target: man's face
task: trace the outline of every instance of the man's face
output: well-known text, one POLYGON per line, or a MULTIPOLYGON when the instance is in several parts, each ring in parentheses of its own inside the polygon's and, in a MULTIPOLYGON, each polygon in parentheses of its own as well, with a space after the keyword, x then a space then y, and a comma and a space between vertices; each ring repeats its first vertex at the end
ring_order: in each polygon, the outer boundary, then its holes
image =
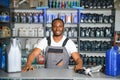
POLYGON ((63 34, 64 28, 64 24, 61 22, 63 21, 57 20, 53 22, 52 31, 53 31, 53 35, 56 36, 61 36, 63 34))

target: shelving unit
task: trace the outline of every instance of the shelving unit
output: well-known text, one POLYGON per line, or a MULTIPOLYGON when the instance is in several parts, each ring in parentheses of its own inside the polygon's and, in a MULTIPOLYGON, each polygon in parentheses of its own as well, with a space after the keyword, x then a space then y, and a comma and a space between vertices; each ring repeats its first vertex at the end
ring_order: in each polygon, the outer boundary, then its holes
POLYGON ((80 5, 80 6, 85 8, 84 9, 81 13, 82 13, 81 16, 80 31, 80 45, 78 46, 80 46, 79 50, 80 48, 80 53, 84 55, 81 56, 83 57, 83 61, 84 65, 85 65, 89 64, 94 65, 94 63, 98 65, 101 64, 101 65, 105 64, 105 56, 106 50, 112 47, 114 42, 114 36, 115 20, 115 13, 114 4, 113 0, 81 0, 80 5))
MULTIPOLYGON (((43 10, 47 8, 44 7, 42 7, 38 9, 33 8, 35 9, 13 9, 13 20, 12 18, 14 28, 11 30, 13 30, 13 34, 12 37, 15 37, 19 39, 21 43, 22 49, 24 51, 22 55, 23 57, 22 59, 23 63, 22 62, 23 66, 25 62, 26 64, 27 59, 26 59, 28 55, 34 47, 35 43, 42 38, 44 38, 46 33, 45 32, 45 20, 46 22, 45 14, 42 13, 45 13, 45 10, 43 10)), ((36 60, 35 63, 37 63, 36 60)))
POLYGON ((10 17, 10 9, 8 7, 1 5, 0 6, 0 51, 1 49, 0 54, 0 69, 5 69, 5 62, 6 60, 5 59, 6 49, 9 44, 10 39, 11 35, 11 25, 10 20, 11 22, 10 17))
POLYGON ((89 51, 98 52, 96 51, 100 52, 104 52, 113 45, 114 24, 115 20, 114 19, 115 14, 113 12, 115 11, 112 9, 92 9, 94 10, 90 9, 86 9, 82 11, 81 21, 80 26, 80 37, 81 43, 84 43, 89 46, 87 47, 88 46, 83 47, 84 44, 82 45, 83 44, 79 45, 81 46, 80 50, 81 49, 80 51, 89 51), (92 50, 93 48, 95 50, 92 50), (88 16, 87 18, 85 17, 88 16), (91 47, 92 49, 90 49, 91 47))
POLYGON ((0 12, 0 38, 4 38, 11 37, 11 32, 10 19, 10 9, 7 7, 1 6, 0 4, 0 9, 1 7, 0 12))

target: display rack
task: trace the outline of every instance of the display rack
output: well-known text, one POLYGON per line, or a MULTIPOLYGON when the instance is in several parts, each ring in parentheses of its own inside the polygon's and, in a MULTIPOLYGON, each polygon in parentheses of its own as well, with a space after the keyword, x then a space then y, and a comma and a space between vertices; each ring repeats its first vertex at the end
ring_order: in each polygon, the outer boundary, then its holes
POLYGON ((81 4, 80 5, 85 8, 81 13, 82 13, 81 15, 80 32, 80 53, 84 55, 81 56, 83 57, 83 61, 84 65, 90 64, 91 65, 100 65, 98 64, 104 65, 105 63, 105 56, 106 50, 112 47, 114 42, 114 35, 115 19, 115 13, 114 4, 113 0, 91 0, 93 1, 85 0, 86 1, 82 0, 81 0, 81 4))
POLYGON ((4 38, 11 37, 11 32, 10 19, 10 9, 7 7, 1 6, 0 4, 0 9, 1 7, 0 12, 0 28, 1 26, 0 31, 0 38, 4 38))

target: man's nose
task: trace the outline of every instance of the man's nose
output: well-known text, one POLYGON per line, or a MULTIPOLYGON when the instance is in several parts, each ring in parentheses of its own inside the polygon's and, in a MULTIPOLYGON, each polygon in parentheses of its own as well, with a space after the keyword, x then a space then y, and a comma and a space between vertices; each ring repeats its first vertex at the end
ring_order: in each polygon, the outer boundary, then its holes
POLYGON ((61 28, 58 26, 57 25, 56 30, 59 30, 61 28))

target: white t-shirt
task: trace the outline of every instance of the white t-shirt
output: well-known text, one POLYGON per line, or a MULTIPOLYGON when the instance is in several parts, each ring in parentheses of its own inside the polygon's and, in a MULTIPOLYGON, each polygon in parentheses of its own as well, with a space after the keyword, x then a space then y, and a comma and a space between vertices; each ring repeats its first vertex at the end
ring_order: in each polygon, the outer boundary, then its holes
MULTIPOLYGON (((77 52, 77 49, 75 43, 71 40, 69 39, 66 44, 65 47, 68 52, 69 56, 70 55, 72 54, 70 53, 77 52)), ((35 45, 34 47, 37 48, 42 49, 40 50, 44 51, 48 45, 48 42, 46 38, 44 38, 41 40, 36 44, 35 45)), ((62 46, 63 43, 66 38, 64 35, 63 38, 58 42, 56 42, 54 41, 52 35, 51 38, 51 42, 50 46, 62 46)))

